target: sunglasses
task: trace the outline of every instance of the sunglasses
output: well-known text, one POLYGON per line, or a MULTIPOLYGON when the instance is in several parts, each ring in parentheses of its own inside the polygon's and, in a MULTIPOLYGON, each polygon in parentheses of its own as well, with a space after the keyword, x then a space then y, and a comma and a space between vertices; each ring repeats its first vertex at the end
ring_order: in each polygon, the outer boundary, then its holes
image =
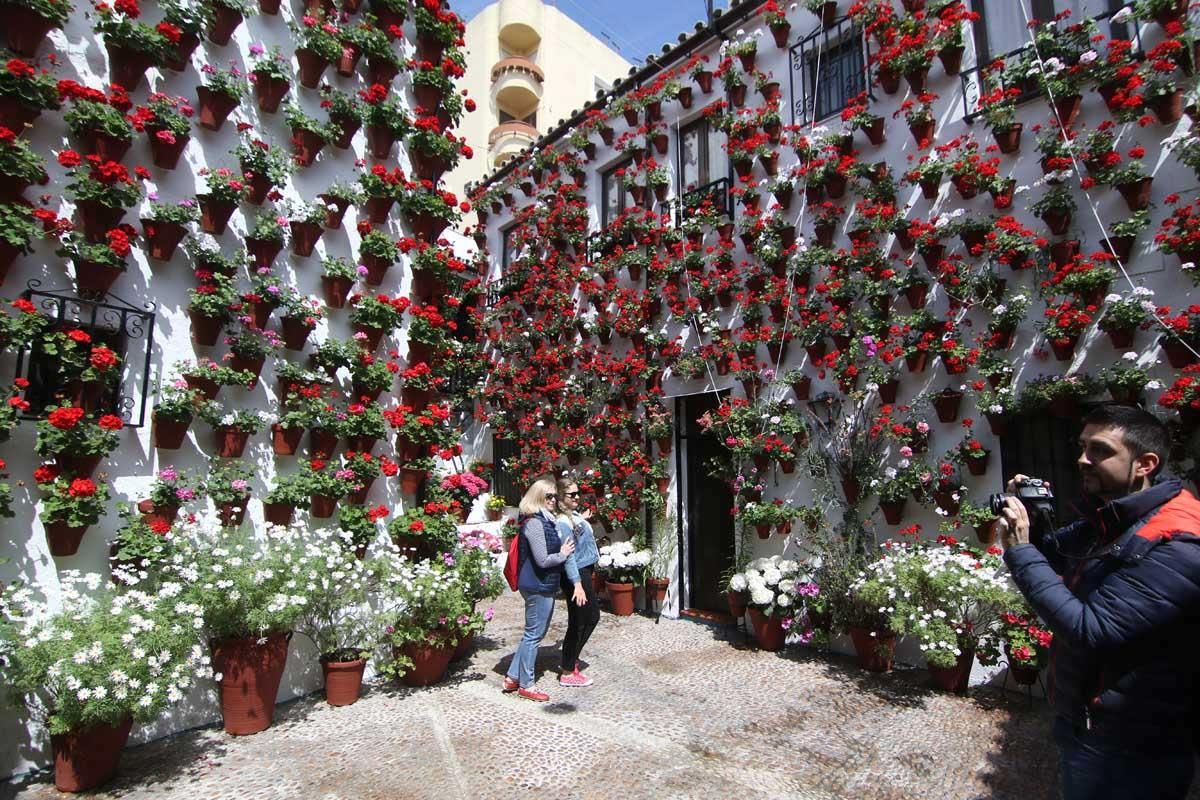
POLYGON ((564 497, 570 498, 574 498, 579 496, 579 491, 572 492, 565 492, 564 497))
POLYGON ((557 500, 557 495, 555 494, 547 494, 544 496, 546 501, 547 500, 557 500))

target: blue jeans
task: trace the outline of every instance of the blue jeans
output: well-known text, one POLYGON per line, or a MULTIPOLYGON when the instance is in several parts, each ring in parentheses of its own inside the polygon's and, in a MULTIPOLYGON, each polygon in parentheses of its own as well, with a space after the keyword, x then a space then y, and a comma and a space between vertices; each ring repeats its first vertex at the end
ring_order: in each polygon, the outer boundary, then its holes
POLYGON ((1195 757, 1188 737, 1183 737, 1184 747, 1161 748, 1163 744, 1177 744, 1169 741, 1147 742, 1145 749, 1132 749, 1130 741, 1098 735, 1095 731, 1080 730, 1063 717, 1057 717, 1054 726, 1054 737, 1060 752, 1060 767, 1064 800, 1106 800, 1120 798, 1137 798, 1141 800, 1182 800, 1186 797, 1193 775, 1195 757))
POLYGON ((555 605, 555 597, 551 594, 543 594, 521 590, 521 594, 525 602, 525 628, 523 637, 513 657, 507 673, 508 677, 518 681, 522 688, 531 688, 535 680, 535 669, 538 647, 548 630, 555 605))

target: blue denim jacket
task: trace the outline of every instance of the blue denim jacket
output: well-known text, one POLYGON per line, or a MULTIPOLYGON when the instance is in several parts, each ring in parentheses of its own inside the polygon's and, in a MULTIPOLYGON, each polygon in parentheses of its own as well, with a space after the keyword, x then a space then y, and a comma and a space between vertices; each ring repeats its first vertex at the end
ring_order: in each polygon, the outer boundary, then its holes
POLYGON ((576 548, 573 554, 569 556, 564 564, 564 570, 571 583, 579 582, 581 568, 592 566, 598 561, 598 549, 592 527, 588 521, 578 514, 571 514, 574 527, 560 515, 557 521, 560 537, 563 541, 574 532, 576 548))

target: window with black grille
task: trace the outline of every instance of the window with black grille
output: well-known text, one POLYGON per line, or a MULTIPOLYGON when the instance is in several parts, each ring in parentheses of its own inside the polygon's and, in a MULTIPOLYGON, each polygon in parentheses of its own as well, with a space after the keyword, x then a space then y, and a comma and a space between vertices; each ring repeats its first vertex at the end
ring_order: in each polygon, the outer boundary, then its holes
POLYGON ((722 178, 730 177, 728 158, 722 145, 726 136, 704 116, 680 128, 678 154, 679 161, 678 170, 682 192, 688 192, 722 178))
MULTIPOLYGON (((1021 474, 1050 481, 1055 497, 1055 511, 1058 523, 1062 525, 1077 519, 1079 515, 1075 506, 1081 492, 1081 484, 1076 462, 1079 455, 1078 439, 1083 427, 1081 422, 1086 410, 1070 418, 1058 418, 1044 413, 1015 415, 1008 419, 1005 435, 1000 437, 1002 474, 992 491, 1001 491, 1001 487, 1014 475, 1021 474)), ((983 503, 987 498, 972 498, 974 502, 983 503)))
POLYGON ((601 217, 602 227, 607 227, 616 217, 633 204, 632 198, 625 188, 623 181, 623 172, 633 164, 632 159, 627 159, 615 165, 603 173, 601 186, 602 190, 601 217))
POLYGON ((848 19, 843 19, 828 28, 820 29, 790 48, 790 77, 794 124, 812 123, 841 112, 855 97, 868 89, 867 62, 867 43, 861 31, 848 19))
MULTIPOLYGON (((47 406, 69 403, 81 403, 91 411, 102 414, 119 413, 119 382, 96 390, 95 397, 81 389, 77 381, 71 383, 61 374, 58 355, 45 353, 39 341, 35 343, 28 354, 24 376, 30 383, 23 396, 30 404, 28 415, 35 417, 43 417, 47 406)), ((112 350, 124 364, 127 338, 122 331, 107 326, 70 323, 61 323, 55 327, 59 331, 80 330, 91 337, 91 347, 104 345, 112 350)))
POLYGON ((518 254, 516 253, 517 247, 514 235, 518 224, 514 224, 502 230, 501 234, 502 244, 501 273, 501 278, 509 274, 511 261, 518 254))

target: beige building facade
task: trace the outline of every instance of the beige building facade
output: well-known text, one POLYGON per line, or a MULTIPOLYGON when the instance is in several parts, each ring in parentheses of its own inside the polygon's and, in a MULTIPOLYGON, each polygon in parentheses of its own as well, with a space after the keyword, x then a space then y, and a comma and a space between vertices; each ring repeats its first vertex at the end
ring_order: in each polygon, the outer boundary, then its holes
POLYGON ((466 35, 467 65, 465 78, 459 83, 477 103, 477 111, 465 116, 460 130, 476 157, 463 161, 447 178, 447 188, 457 193, 527 147, 562 120, 568 117, 628 72, 632 64, 557 7, 537 0, 500 0, 488 6, 467 23, 466 35))

